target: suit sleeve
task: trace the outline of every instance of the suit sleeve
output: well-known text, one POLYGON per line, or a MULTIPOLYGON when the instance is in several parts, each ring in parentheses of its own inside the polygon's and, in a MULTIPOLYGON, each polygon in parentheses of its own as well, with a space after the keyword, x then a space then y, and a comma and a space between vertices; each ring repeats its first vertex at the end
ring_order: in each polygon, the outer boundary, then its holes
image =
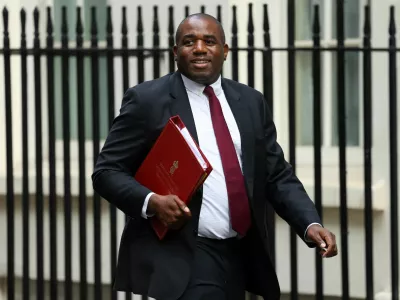
POLYGON ((146 155, 147 147, 146 134, 147 130, 146 119, 146 110, 137 93, 134 89, 128 89, 123 98, 119 115, 115 119, 113 123, 108 136, 100 153, 92 175, 93 189, 102 197, 114 205, 130 217, 135 218, 141 216, 143 205, 146 197, 151 191, 137 182, 134 178, 134 174, 146 155))
POLYGON ((300 237, 304 240, 306 231, 309 225, 313 223, 317 223, 322 224, 313 202, 311 200, 304 189, 303 185, 294 173, 291 165, 285 160, 283 151, 277 140, 277 134, 275 125, 273 121, 271 111, 261 95, 261 101, 263 116, 264 136, 266 151, 266 170, 267 172, 265 189, 267 197, 277 214, 281 217, 293 228, 300 237))

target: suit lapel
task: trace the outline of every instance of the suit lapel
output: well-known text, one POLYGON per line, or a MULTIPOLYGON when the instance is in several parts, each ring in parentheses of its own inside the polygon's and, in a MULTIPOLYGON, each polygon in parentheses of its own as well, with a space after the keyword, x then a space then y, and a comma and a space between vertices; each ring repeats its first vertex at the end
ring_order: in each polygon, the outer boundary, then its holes
MULTIPOLYGON (((171 98, 170 105, 170 110, 171 116, 179 115, 181 119, 197 144, 199 144, 199 142, 194 120, 193 114, 191 108, 188 96, 180 73, 176 72, 170 76, 170 94, 171 98)), ((197 228, 201 209, 202 201, 202 192, 203 190, 201 186, 197 191, 197 192, 190 201, 189 206, 193 216, 192 221, 193 222, 192 226, 186 226, 185 234, 189 237, 192 233, 191 228, 197 228)))
POLYGON ((253 135, 254 137, 252 122, 249 109, 247 104, 244 99, 240 99, 240 94, 233 89, 225 79, 222 79, 222 87, 233 114, 238 126, 240 133, 241 139, 242 161, 243 171, 247 186, 250 197, 252 197, 253 185, 254 179, 253 181, 254 140, 253 135))
POLYGON ((196 129, 192 112, 190 104, 187 93, 185 89, 183 81, 181 76, 179 72, 176 72, 170 76, 170 94, 173 99, 171 99, 170 107, 171 115, 179 115, 186 127, 197 143, 199 143, 196 129))

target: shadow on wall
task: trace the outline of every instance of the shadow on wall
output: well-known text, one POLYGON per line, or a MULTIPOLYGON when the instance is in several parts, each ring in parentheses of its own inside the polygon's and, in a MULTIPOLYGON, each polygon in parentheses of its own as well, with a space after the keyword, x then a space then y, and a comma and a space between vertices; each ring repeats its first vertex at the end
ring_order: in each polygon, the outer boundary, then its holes
MULTIPOLYGON (((316 300, 315 295, 311 295, 303 296, 300 295, 298 298, 298 300, 316 300)), ((340 297, 334 297, 324 296, 323 299, 326 300, 339 300, 342 298, 340 297)), ((279 299, 284 300, 290 300, 291 298, 289 294, 282 294, 281 298, 279 299)), ((349 298, 352 300, 363 300, 360 298, 349 298)))
MULTIPOLYGON (((7 290, 6 292, 7 284, 5 278, 0 278, 0 300, 7 299, 7 290)), ((16 299, 22 299, 22 281, 20 278, 16 278, 15 284, 16 290, 16 299)), ((87 300, 94 299, 94 286, 89 283, 87 287, 88 295, 87 300)), ((57 300, 64 299, 63 294, 64 291, 62 282, 58 282, 57 286, 58 288, 58 295, 57 300)), ((72 286, 73 294, 73 299, 79 299, 79 284, 75 283, 72 286)), ((30 296, 34 297, 36 293, 36 281, 32 280, 31 279, 29 289, 30 287, 30 296)), ((48 281, 45 281, 45 295, 46 295, 44 300, 50 300, 49 289, 50 291, 50 286, 48 281)), ((315 295, 309 295, 305 296, 300 295, 297 300, 315 300, 315 295)), ((103 285, 102 294, 105 295, 109 295, 111 291, 110 289, 110 285, 103 285)), ((289 294, 282 294, 281 300, 290 300, 291 298, 289 294)), ((330 297, 324 296, 324 300, 340 300, 340 297, 330 297)), ((141 296, 132 295, 132 300, 142 300, 141 296)), ((118 293, 118 299, 125 299, 124 293, 118 293)), ((362 300, 357 298, 351 298, 351 300, 362 300)), ((261 296, 256 300, 262 300, 261 296)), ((247 299, 251 299, 248 296, 247 299)), ((107 299, 109 297, 104 297, 107 299)))

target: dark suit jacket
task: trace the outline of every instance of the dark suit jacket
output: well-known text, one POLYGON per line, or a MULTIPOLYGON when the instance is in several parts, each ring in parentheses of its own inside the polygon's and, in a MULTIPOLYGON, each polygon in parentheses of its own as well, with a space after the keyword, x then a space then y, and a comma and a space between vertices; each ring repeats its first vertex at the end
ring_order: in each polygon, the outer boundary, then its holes
MULTIPOLYGON (((170 231, 164 241, 159 241, 149 225, 149 221, 141 217, 141 212, 145 198, 150 191, 132 178, 139 167, 170 117, 175 115, 179 115, 194 138, 198 141, 195 125, 188 98, 179 71, 155 80, 143 83, 129 89, 124 96, 119 114, 115 119, 104 146, 100 154, 92 176, 94 189, 104 198, 129 216, 121 240, 114 289, 148 295, 157 299, 177 299, 183 292, 189 279, 196 240, 199 217, 202 199, 201 187, 188 204, 193 217, 180 231, 170 231)), ((308 225, 313 222, 321 222, 313 204, 307 195, 302 185, 293 173, 290 165, 286 162, 281 148, 276 141, 276 131, 271 114, 261 93, 245 85, 226 79, 222 79, 222 86, 239 128, 241 137, 243 170, 252 214, 252 226, 248 234, 241 240, 246 262, 246 287, 248 291, 261 295, 266 299, 278 299, 280 294, 279 284, 269 256, 268 233, 266 217, 266 205, 268 200, 277 213, 292 226, 298 235, 302 238, 308 225)))

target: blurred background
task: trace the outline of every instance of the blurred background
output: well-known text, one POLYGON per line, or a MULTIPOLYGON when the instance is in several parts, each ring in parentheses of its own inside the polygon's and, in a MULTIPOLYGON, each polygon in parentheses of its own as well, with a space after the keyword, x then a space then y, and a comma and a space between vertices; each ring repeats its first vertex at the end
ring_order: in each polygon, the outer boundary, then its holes
POLYGON ((249 85, 262 92, 272 109, 280 143, 322 216, 324 225, 335 233, 339 247, 339 256, 324 261, 303 243, 278 216, 267 216, 272 227, 273 255, 284 299, 399 299, 398 220, 398 131, 397 112, 398 58, 397 37, 400 21, 400 0, 203 0, 197 3, 178 0, 149 0, 145 2, 120 0, 0 0, 1 17, 0 72, 0 299, 141 299, 141 297, 112 291, 111 287, 119 243, 126 217, 93 192, 90 178, 94 163, 114 117, 118 113, 124 90, 141 82, 162 76, 176 69, 171 50, 176 27, 186 15, 202 11, 217 17, 223 25, 231 50, 223 70, 223 76, 249 85))

